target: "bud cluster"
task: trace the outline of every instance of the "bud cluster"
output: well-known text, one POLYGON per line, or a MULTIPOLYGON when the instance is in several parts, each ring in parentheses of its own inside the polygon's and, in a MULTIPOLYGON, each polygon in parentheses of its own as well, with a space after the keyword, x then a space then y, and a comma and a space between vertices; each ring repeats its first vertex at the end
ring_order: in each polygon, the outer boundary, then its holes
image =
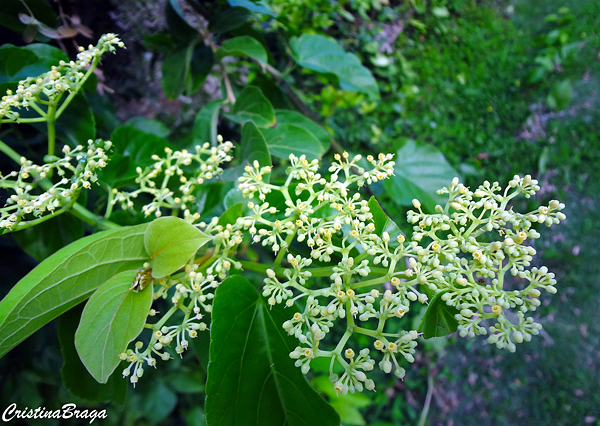
POLYGON ((62 147, 63 157, 50 157, 49 161, 41 165, 37 165, 22 156, 20 160, 21 166, 20 170, 11 172, 5 176, 0 175, 0 186, 15 193, 9 196, 4 207, 0 209, 0 231, 17 230, 19 224, 24 225, 48 215, 56 215, 61 211, 70 207, 76 200, 82 188, 89 189, 97 179, 96 171, 106 166, 108 159, 106 152, 111 148, 111 141, 88 140, 87 148, 80 145, 72 149, 68 146, 62 147), (53 184, 47 179, 54 175, 62 178, 53 184), (38 187, 45 183, 45 191, 40 191, 38 187))
POLYGON ((65 92, 75 93, 80 90, 82 85, 103 54, 108 51, 115 53, 115 47, 124 47, 123 42, 114 34, 109 34, 102 35, 96 46, 90 45, 87 50, 81 47, 75 61, 60 61, 58 66, 52 66, 51 70, 36 77, 30 77, 19 82, 16 91, 8 90, 6 95, 0 101, 0 122, 19 122, 20 116, 18 109, 31 107, 44 116, 44 111, 37 104, 47 105, 57 103, 65 92))
POLYGON ((221 165, 232 160, 231 153, 234 145, 230 142, 223 142, 222 136, 219 136, 219 146, 211 147, 209 143, 195 146, 195 154, 186 150, 174 151, 170 148, 165 148, 166 157, 162 158, 157 155, 152 156, 154 163, 143 170, 140 166, 136 170, 138 176, 135 181, 140 187, 132 191, 121 191, 113 189, 113 197, 111 201, 112 205, 119 203, 123 209, 133 209, 135 198, 142 194, 146 194, 153 198, 151 202, 143 206, 142 210, 146 216, 153 214, 157 217, 162 216, 161 208, 190 210, 189 209, 196 199, 195 195, 199 185, 219 175, 223 172, 221 165))

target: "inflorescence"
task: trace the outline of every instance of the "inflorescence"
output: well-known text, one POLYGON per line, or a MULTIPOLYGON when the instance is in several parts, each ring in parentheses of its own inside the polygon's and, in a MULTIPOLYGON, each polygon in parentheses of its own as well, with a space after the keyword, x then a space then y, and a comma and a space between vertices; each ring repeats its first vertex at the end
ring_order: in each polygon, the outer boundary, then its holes
POLYGON ((19 122, 20 118, 19 109, 23 108, 27 109, 32 108, 42 116, 46 116, 46 112, 40 107, 46 105, 56 105, 65 92, 77 93, 103 54, 109 51, 114 53, 117 47, 124 47, 123 42, 114 34, 109 33, 102 36, 96 46, 90 45, 87 50, 82 47, 75 61, 66 62, 61 60, 58 66, 52 66, 51 70, 36 77, 30 77, 19 82, 16 91, 9 90, 5 96, 0 100, 0 122, 19 122))
POLYGON ((18 230, 20 226, 29 226, 45 219, 50 215, 56 215, 71 207, 77 199, 82 188, 89 189, 92 183, 97 182, 97 171, 107 165, 108 157, 106 153, 111 148, 111 141, 89 140, 86 148, 80 145, 72 149, 65 145, 62 150, 63 157, 54 156, 42 165, 37 165, 22 156, 20 160, 21 166, 20 170, 11 172, 5 176, 0 175, 0 188, 8 189, 14 192, 7 200, 4 207, 0 208, 0 231, 18 230), (62 178, 55 183, 48 180, 54 173, 62 178), (42 191, 38 190, 41 185, 42 191))
MULTIPOLYGON (((540 237, 533 224, 553 225, 565 219, 562 202, 554 201, 527 214, 516 213, 508 203, 518 195, 531 196, 540 188, 530 176, 515 176, 504 190, 498 184, 486 182, 473 191, 454 179, 450 186, 438 192, 449 195, 446 206, 437 206, 433 214, 423 213, 419 201, 413 200, 415 211, 409 211, 408 222, 414 225, 411 241, 400 233, 378 235, 369 203, 358 193, 359 187, 390 177, 393 173, 392 155, 367 156, 368 169, 360 165, 361 156, 336 155, 327 175, 321 175, 319 161, 290 155, 286 181, 282 186, 268 183, 271 167, 254 162, 246 167, 238 187, 247 202, 249 213, 232 224, 221 225, 218 218, 198 223, 199 215, 186 208, 184 217, 212 238, 212 246, 190 262, 183 272, 155 281, 155 298, 170 298, 173 307, 156 324, 147 324, 154 331, 149 345, 138 342, 120 357, 131 362, 124 372, 135 384, 143 372, 143 364, 157 365, 153 354, 165 360, 171 356, 163 349, 174 341, 176 353, 181 354, 198 332, 208 329, 202 313, 210 313, 214 290, 233 268, 251 267, 265 273, 263 294, 269 305, 303 306, 281 326, 300 343, 290 355, 305 374, 309 371, 311 361, 319 357, 330 358, 330 379, 336 391, 343 393, 375 389, 375 383, 367 374, 376 367, 403 379, 405 362, 412 363, 419 333, 407 324, 403 331, 391 332, 386 321, 399 321, 415 303, 427 304, 431 295, 439 295, 447 305, 456 308, 460 336, 488 335, 488 342, 513 352, 517 343, 530 340, 542 328, 528 313, 536 310, 542 290, 556 293, 554 276, 546 267, 530 268, 535 249, 526 243, 540 237), (274 267, 236 260, 238 248, 248 240, 270 248, 276 256, 274 267), (508 289, 507 272, 528 282, 521 290, 508 289), (360 347, 350 338, 356 333, 372 338, 372 347, 360 347), (308 247, 309 257, 297 254, 290 246, 293 240, 308 247), (176 311, 183 311, 183 320, 172 326, 164 325, 176 311), (337 343, 328 337, 333 327, 346 329, 337 343), (276 192, 285 200, 285 206, 269 204, 276 192), (313 260, 330 266, 312 266, 313 260), (333 371, 342 366, 342 375, 333 371)), ((160 177, 185 176, 186 172, 178 165, 192 154, 168 151, 167 159, 156 159, 156 164, 139 173, 140 186, 154 191, 155 200, 143 209, 148 214, 160 215, 160 207, 184 207, 191 200, 183 179, 179 194, 162 192, 150 183, 160 177)), ((222 160, 230 160, 231 144, 221 144, 211 150, 208 158, 194 157, 201 167, 211 167, 211 177, 217 177, 222 160)), ((127 198, 123 196, 124 207, 131 206, 127 198)))

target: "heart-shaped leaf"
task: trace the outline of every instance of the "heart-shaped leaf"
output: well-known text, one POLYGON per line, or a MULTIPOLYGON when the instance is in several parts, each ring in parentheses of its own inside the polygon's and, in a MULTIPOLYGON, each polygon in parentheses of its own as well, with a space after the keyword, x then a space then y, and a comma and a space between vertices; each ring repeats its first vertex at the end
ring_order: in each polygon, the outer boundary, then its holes
POLYGON ((161 278, 173 273, 185 265, 198 249, 211 240, 211 237, 205 234, 201 231, 187 222, 177 217, 170 216, 157 219, 150 223, 144 237, 144 245, 151 259, 152 275, 155 278, 161 278))

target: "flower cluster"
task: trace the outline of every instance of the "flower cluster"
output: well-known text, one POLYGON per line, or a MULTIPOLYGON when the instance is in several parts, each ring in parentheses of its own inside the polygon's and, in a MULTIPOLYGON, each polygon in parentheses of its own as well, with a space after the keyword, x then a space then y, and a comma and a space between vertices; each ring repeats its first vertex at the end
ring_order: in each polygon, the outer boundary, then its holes
POLYGON ((75 93, 80 90, 82 85, 103 54, 108 51, 114 52, 116 47, 124 47, 123 42, 114 34, 109 33, 102 36, 96 46, 90 45, 87 50, 82 47, 75 61, 66 62, 61 60, 58 66, 53 66, 50 71, 37 77, 30 77, 19 82, 15 92, 9 90, 0 102, 0 122, 18 122, 20 117, 18 109, 31 107, 43 116, 47 114, 36 104, 47 105, 56 104, 65 92, 75 93))
MULTIPOLYGON (((401 320, 414 303, 427 304, 431 297, 438 297, 455 311, 460 335, 489 334, 489 342, 513 352, 516 343, 527 341, 542 327, 525 315, 539 306, 541 291, 556 292, 554 276, 545 267, 529 269, 535 251, 527 242, 540 236, 533 224, 552 225, 564 219, 563 205, 556 200, 527 214, 516 213, 509 204, 519 194, 529 197, 540 188, 530 176, 515 176, 503 191, 498 184, 486 182, 473 192, 454 179, 449 187, 439 191, 448 195, 448 204, 437 206, 433 214, 424 214, 418 201, 414 200, 415 211, 408 212, 408 221, 415 226, 410 242, 396 227, 385 227, 372 213, 380 205, 361 199, 360 186, 387 178, 394 173, 392 155, 367 156, 368 168, 364 167, 361 156, 336 155, 327 176, 319 174, 319 161, 291 155, 285 183, 279 186, 269 183, 270 167, 255 162, 246 168, 238 186, 242 194, 252 200, 247 203, 250 213, 225 226, 217 219, 196 225, 213 238, 212 245, 182 273, 177 274, 160 284, 157 295, 166 298, 168 289, 174 286, 173 307, 184 311, 184 320, 171 328, 164 325, 168 315, 152 326, 156 336, 145 351, 128 351, 121 356, 131 362, 124 374, 139 370, 144 361, 151 365, 150 351, 157 353, 176 337, 178 354, 185 349, 191 328, 202 317, 201 311, 211 312, 210 296, 231 268, 251 267, 265 273, 263 294, 269 305, 284 304, 289 308, 301 306, 282 326, 287 333, 297 338, 300 344, 289 355, 305 374, 310 370, 311 361, 319 357, 330 358, 330 379, 336 391, 343 393, 375 389, 375 384, 368 374, 376 367, 403 379, 405 373, 404 364, 412 362, 420 333, 401 320), (273 265, 262 265, 236 260, 238 248, 248 233, 253 243, 271 248, 276 257, 273 265), (530 283, 521 290, 509 289, 505 275, 510 272, 530 283), (372 338, 372 347, 359 347, 351 338, 356 333, 372 338), (346 330, 337 343, 329 337, 334 326, 346 330), (309 256, 299 254, 292 247, 293 240, 306 247, 309 256), (389 320, 405 325, 401 331, 387 325, 389 320)), ((194 330, 206 329, 206 324, 200 323, 194 330)), ((139 376, 137 372, 131 377, 134 384, 139 376)))
POLYGON ((68 146, 64 146, 62 151, 64 156, 51 158, 49 162, 39 165, 34 164, 31 160, 21 157, 21 167, 19 171, 14 171, 4 176, 0 175, 0 187, 14 191, 8 198, 4 207, 0 209, 0 231, 15 230, 20 226, 31 224, 27 221, 42 220, 45 216, 57 214, 70 207, 76 200, 82 188, 89 189, 97 179, 96 171, 106 166, 108 159, 106 152, 111 148, 111 141, 89 140, 86 148, 80 145, 72 149, 68 146), (54 175, 62 178, 53 184, 48 178, 54 175), (44 190, 37 189, 40 185, 44 190))
POLYGON ((153 201, 144 205, 142 210, 146 216, 153 214, 157 217, 162 216, 161 208, 188 210, 194 201, 197 188, 206 181, 218 176, 223 172, 221 165, 232 160, 231 153, 234 145, 230 142, 223 142, 222 136, 219 136, 219 146, 211 147, 209 143, 196 146, 194 154, 186 150, 176 151, 165 147, 165 159, 153 154, 154 163, 144 169, 140 167, 136 169, 138 176, 135 182, 140 186, 131 192, 112 189, 113 197, 111 201, 112 205, 119 203, 123 209, 131 209, 135 206, 133 200, 141 194, 149 194, 153 201), (172 189, 172 179, 176 180, 177 189, 172 189))

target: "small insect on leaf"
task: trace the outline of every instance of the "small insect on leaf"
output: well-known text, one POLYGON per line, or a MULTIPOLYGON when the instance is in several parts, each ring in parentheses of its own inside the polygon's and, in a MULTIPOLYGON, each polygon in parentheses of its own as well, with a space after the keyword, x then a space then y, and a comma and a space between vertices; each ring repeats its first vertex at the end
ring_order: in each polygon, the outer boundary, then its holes
POLYGON ((136 273, 132 286, 130 290, 132 290, 137 293, 137 292, 146 288, 149 283, 153 280, 151 273, 153 268, 149 268, 136 273))

